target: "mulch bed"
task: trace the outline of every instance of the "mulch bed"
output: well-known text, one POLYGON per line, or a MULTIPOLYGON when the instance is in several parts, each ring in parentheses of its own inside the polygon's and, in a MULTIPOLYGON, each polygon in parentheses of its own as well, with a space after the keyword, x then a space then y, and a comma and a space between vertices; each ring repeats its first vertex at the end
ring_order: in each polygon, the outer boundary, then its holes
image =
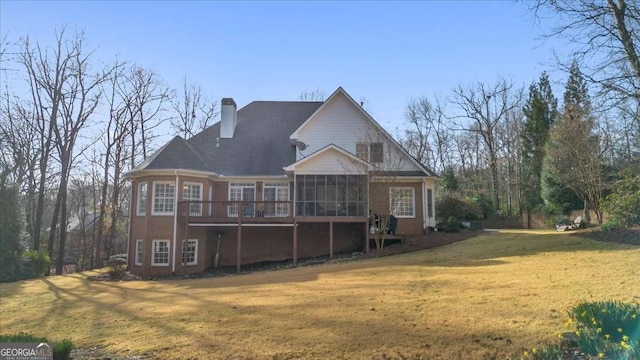
POLYGON ((389 246, 386 246, 381 250, 372 249, 368 254, 361 254, 359 258, 367 258, 385 256, 398 254, 420 250, 433 248, 446 245, 474 237, 483 233, 483 230, 461 230, 458 232, 452 232, 448 233, 444 232, 429 232, 424 235, 420 235, 412 236, 400 243, 396 243, 389 246))
POLYGON ((582 230, 571 235, 589 238, 598 241, 610 242, 634 245, 640 245, 640 226, 636 226, 636 227, 603 231, 597 228, 582 230))

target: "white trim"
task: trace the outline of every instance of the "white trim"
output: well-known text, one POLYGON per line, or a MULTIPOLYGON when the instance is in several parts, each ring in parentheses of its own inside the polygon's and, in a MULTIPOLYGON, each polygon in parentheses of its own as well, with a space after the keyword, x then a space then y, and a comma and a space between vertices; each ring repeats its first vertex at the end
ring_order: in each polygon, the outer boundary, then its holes
MULTIPOLYGON (((203 183, 197 182, 193 182, 183 181, 182 186, 182 196, 181 200, 184 201, 202 201, 203 199, 203 183), (188 186, 198 186, 199 188, 199 197, 196 199, 185 199, 184 194, 185 196, 185 187, 187 187, 188 186)), ((199 214, 197 215, 192 214, 191 208, 188 209, 189 213, 189 216, 202 216, 203 214, 202 204, 198 204, 189 204, 192 205, 199 205, 199 214)))
POLYGON ((143 265, 144 249, 144 240, 140 239, 136 239, 135 241, 134 258, 134 265, 139 266, 143 265), (140 257, 138 260, 138 244, 142 244, 142 248, 141 250, 140 257))
POLYGON ((164 267, 168 267, 171 259, 170 260, 171 250, 171 244, 170 240, 166 239, 159 239, 155 240, 152 240, 151 257, 151 266, 164 267), (155 260, 155 253, 156 243, 160 243, 158 242, 166 242, 167 244, 167 263, 156 263, 155 260))
POLYGON ((173 204, 174 209, 171 211, 167 211, 159 212, 155 210, 156 196, 156 185, 164 184, 173 185, 174 187, 174 197, 176 197, 176 192, 177 186, 175 182, 171 181, 152 181, 152 199, 151 216, 168 216, 173 215, 176 211, 177 197, 174 201, 174 206, 173 204))
POLYGON ((415 218, 416 216, 415 199, 415 188, 413 187, 399 187, 393 186, 395 187, 389 187, 389 212, 397 218, 415 218), (391 208, 392 204, 392 198, 391 194, 393 189, 402 190, 410 189, 411 191, 412 203, 412 210, 413 214, 411 215, 398 215, 394 214, 391 208))
POLYGON ((422 176, 419 177, 411 176, 381 176, 371 175, 370 178, 370 182, 382 183, 385 182, 423 182, 426 178, 422 176))
MULTIPOLYGON (((255 182, 243 182, 245 183, 237 182, 228 182, 228 190, 227 201, 244 201, 244 193, 245 189, 249 188, 253 188, 253 199, 248 201, 256 201, 256 193, 257 191, 255 182), (231 200, 231 192, 233 188, 237 189, 241 189, 240 198, 239 200, 231 200)), ((244 216, 247 214, 240 214, 240 206, 237 204, 230 204, 227 208, 227 216, 230 217, 244 216)), ((253 207, 252 214, 255 212, 255 207, 253 207)), ((246 208, 242 210, 248 210, 246 208)))
POLYGON ((175 273, 176 269, 176 259, 177 237, 177 223, 178 211, 179 189, 179 175, 177 171, 175 173, 175 183, 174 204, 174 208, 173 231, 173 255, 171 263, 172 267, 172 273, 175 273))
POLYGON ((183 169, 143 169, 139 170, 135 170, 130 172, 125 175, 125 179, 132 179, 149 176, 173 176, 176 172, 180 172, 183 175, 193 177, 205 178, 209 179, 213 179, 222 176, 214 172, 199 171, 195 170, 183 169))
POLYGON ((236 176, 226 176, 222 175, 217 179, 213 180, 216 182, 228 182, 235 181, 239 182, 244 181, 264 181, 283 180, 289 177, 285 174, 283 175, 274 175, 270 176, 266 175, 258 175, 236 176))
MULTIPOLYGON (((230 201, 243 201, 242 199, 238 200, 231 200, 231 191, 232 187, 235 188, 253 188, 254 192, 253 196, 253 200, 248 200, 251 201, 256 201, 256 183, 254 182, 247 182, 243 183, 235 182, 236 183, 229 182, 228 185, 228 193, 227 200, 230 201)), ((241 196, 242 198, 244 194, 244 190, 243 189, 242 192, 241 196)))
POLYGON ((369 170, 373 169, 373 165, 351 153, 332 143, 324 147, 296 162, 282 169, 288 172, 295 172, 297 167, 328 151, 333 150, 346 157, 352 161, 363 164, 369 170))
MULTIPOLYGON (((198 263, 198 256, 199 240, 197 239, 186 239, 188 240, 183 240, 183 259, 187 257, 188 255, 188 246, 189 242, 195 242, 194 258, 194 262, 187 262, 186 266, 196 266, 198 263), (186 244, 186 248, 184 247, 186 244)), ((184 266, 184 264, 182 261, 182 265, 184 266)))
POLYGON ((423 229, 426 229, 428 226, 428 217, 427 200, 426 185, 426 181, 422 180, 422 202, 423 222, 423 229))
MULTIPOLYGON (((290 201, 291 197, 291 187, 289 182, 273 182, 269 183, 263 183, 262 188, 262 201, 269 201, 265 199, 265 197, 267 188, 275 189, 275 198, 277 198, 272 201, 290 201), (286 199, 278 199, 278 189, 286 189, 286 199)), ((291 212, 291 203, 278 203, 276 204, 270 204, 274 206, 269 208, 273 211, 273 215, 270 211, 268 214, 269 217, 287 217, 291 212)), ((263 210, 267 217, 267 208, 265 203, 263 210)))
POLYGON ((138 182, 136 189, 136 216, 146 216, 147 214, 148 202, 149 192, 148 185, 149 185, 148 181, 138 182), (145 188, 146 186, 145 191, 144 212, 141 212, 140 199, 141 192, 141 188, 144 184, 145 188))

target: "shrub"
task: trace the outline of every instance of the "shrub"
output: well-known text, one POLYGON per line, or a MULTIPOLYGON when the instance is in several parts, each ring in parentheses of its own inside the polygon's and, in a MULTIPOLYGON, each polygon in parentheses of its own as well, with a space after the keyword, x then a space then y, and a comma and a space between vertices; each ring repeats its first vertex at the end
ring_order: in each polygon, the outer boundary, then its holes
POLYGON ((115 280, 122 279, 126 271, 127 266, 127 262, 126 255, 123 256, 119 255, 113 255, 109 260, 107 264, 108 272, 111 278, 115 280))
MULTIPOLYGON (((479 208, 481 212, 482 218, 486 219, 495 215, 496 211, 493 202, 487 194, 483 193, 478 193, 471 196, 470 197, 471 202, 479 208)), ((467 219, 470 220, 478 220, 476 219, 467 219)))
POLYGON ((622 227, 618 222, 609 220, 609 221, 601 226, 601 230, 604 231, 611 231, 622 228, 622 227))
POLYGON ((606 199, 604 203, 604 208, 608 215, 610 221, 626 227, 635 224, 640 224, 640 174, 635 173, 632 169, 628 169, 624 174, 624 178, 616 182, 613 187, 613 191, 606 199))
POLYGON ((438 200, 436 207, 438 210, 438 214, 441 222, 449 224, 455 223, 461 220, 479 220, 482 216, 482 210, 474 203, 470 200, 462 196, 458 193, 448 193, 438 200))
POLYGON ((53 356, 54 360, 65 360, 70 359, 71 352, 73 348, 72 341, 68 339, 64 339, 64 340, 54 343, 53 350, 53 356))
POLYGON ((23 258, 25 261, 25 278, 43 277, 46 271, 50 266, 50 259, 48 255, 43 251, 38 251, 32 250, 30 251, 25 251, 23 254, 23 258))
MULTIPOLYGON (((59 342, 52 343, 53 347, 52 351, 54 360, 66 360, 70 359, 70 355, 73 348, 72 340, 66 339, 59 342)), ((0 335, 0 342, 24 342, 31 343, 50 342, 44 337, 40 337, 27 333, 21 332, 17 334, 7 335, 0 335)))

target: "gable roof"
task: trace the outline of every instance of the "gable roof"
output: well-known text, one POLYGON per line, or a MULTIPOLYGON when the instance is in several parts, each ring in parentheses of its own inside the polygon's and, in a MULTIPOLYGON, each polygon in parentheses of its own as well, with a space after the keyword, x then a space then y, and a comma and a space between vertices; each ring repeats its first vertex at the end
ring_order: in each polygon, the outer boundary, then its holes
POLYGON ((351 97, 341 86, 324 102, 284 101, 254 101, 237 111, 237 125, 233 138, 220 138, 220 121, 187 140, 177 136, 133 169, 129 174, 144 170, 186 170, 206 172, 222 176, 282 176, 286 174, 284 168, 295 163, 297 150, 292 141, 300 130, 308 123, 339 94, 343 95, 397 147, 428 176, 437 176, 433 172, 421 164, 414 158, 360 106, 351 97))
POLYGON ((415 158, 390 135, 370 114, 351 97, 342 87, 338 87, 316 111, 298 128, 290 135, 290 140, 295 140, 299 137, 299 132, 311 122, 313 121, 317 114, 318 114, 335 98, 339 95, 342 95, 369 121, 393 144, 422 171, 424 172, 422 175, 437 177, 436 173, 424 165, 415 158))
POLYGON ((365 168, 369 169, 373 167, 370 163, 360 158, 349 152, 334 144, 330 144, 324 147, 288 166, 284 168, 287 172, 291 171, 295 171, 296 167, 303 165, 308 162, 310 162, 317 158, 322 156, 332 151, 338 153, 340 157, 347 159, 355 166, 359 164, 365 168))

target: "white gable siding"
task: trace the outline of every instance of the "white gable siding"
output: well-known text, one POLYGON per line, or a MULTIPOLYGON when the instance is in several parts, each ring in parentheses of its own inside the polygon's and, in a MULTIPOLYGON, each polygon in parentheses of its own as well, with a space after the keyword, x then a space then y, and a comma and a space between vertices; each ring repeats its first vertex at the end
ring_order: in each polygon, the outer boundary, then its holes
POLYGON ((295 174, 307 174, 311 175, 316 174, 366 174, 366 168, 360 164, 355 164, 353 160, 336 150, 332 149, 329 149, 296 166, 295 174))
POLYGON ((389 140, 386 135, 380 132, 350 100, 346 98, 343 94, 339 93, 333 98, 298 133, 298 140, 303 142, 308 146, 305 150, 297 154, 297 161, 313 153, 330 144, 334 144, 355 155, 357 142, 383 142, 385 158, 380 168, 384 170, 397 171, 419 171, 420 169, 389 140))

